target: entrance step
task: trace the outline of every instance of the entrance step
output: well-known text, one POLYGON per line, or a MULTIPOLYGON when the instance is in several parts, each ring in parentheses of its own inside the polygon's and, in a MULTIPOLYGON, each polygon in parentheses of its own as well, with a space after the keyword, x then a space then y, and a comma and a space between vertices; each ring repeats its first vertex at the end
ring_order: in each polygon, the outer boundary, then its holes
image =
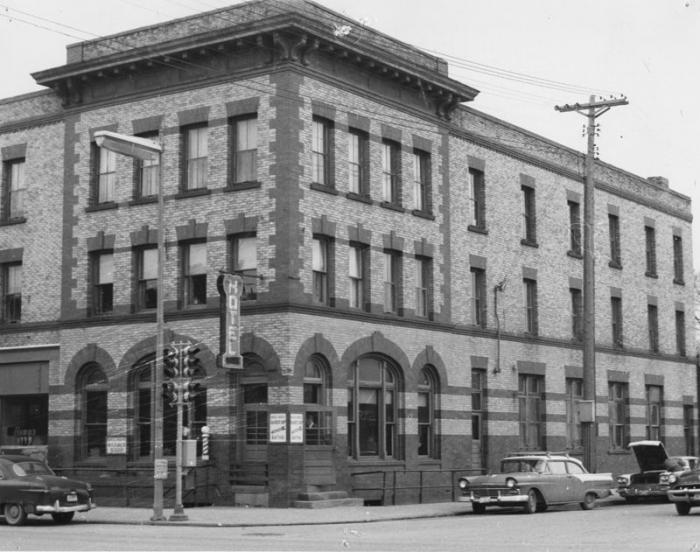
POLYGON ((326 491, 324 492, 312 492, 300 493, 297 500, 293 503, 295 508, 303 508, 312 509, 329 508, 347 506, 364 506, 364 499, 349 497, 346 491, 326 491))

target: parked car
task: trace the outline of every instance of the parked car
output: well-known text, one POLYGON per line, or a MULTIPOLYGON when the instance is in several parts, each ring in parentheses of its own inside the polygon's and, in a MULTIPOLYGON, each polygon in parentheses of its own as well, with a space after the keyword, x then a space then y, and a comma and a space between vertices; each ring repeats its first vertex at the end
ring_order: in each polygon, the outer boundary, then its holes
POLYGON ((622 474, 617 477, 618 494, 631 503, 636 502, 641 499, 660 498, 666 499, 670 483, 677 475, 696 467, 700 461, 696 456, 673 456, 669 457, 662 442, 653 440, 630 442, 629 447, 634 453, 641 471, 634 473, 622 474))
POLYGON ((457 500, 471 502, 474 514, 483 514, 488 506, 511 507, 521 507, 525 513, 531 514, 537 511, 544 511, 551 505, 574 503, 579 503, 582 509, 589 510, 593 508, 597 499, 609 496, 615 483, 610 473, 590 474, 578 459, 564 455, 544 453, 511 454, 501 460, 500 472, 476 476, 461 477, 458 482, 461 493, 457 500))
POLYGON ((70 522, 76 512, 87 511, 95 507, 92 488, 88 483, 57 476, 44 461, 29 456, 17 455, 0 455, 0 511, 9 525, 20 525, 24 523, 28 514, 38 515, 51 514, 55 522, 63 524, 70 522))
POLYGON ((700 505, 700 468, 696 467, 696 469, 684 472, 677 475, 675 481, 671 483, 667 495, 668 499, 674 503, 677 513, 682 516, 687 515, 690 511, 691 507, 700 505))

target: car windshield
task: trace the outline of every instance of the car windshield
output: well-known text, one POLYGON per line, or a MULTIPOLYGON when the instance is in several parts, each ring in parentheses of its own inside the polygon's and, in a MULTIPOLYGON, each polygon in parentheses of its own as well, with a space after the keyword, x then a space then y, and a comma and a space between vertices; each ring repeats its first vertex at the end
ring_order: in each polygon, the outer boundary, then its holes
POLYGON ((19 477, 23 477, 31 475, 53 475, 52 471, 43 463, 36 461, 20 461, 12 464, 12 471, 19 477))
POLYGON ((527 472, 543 472, 545 467, 545 461, 540 459, 507 459, 502 461, 501 466, 501 473, 527 472))

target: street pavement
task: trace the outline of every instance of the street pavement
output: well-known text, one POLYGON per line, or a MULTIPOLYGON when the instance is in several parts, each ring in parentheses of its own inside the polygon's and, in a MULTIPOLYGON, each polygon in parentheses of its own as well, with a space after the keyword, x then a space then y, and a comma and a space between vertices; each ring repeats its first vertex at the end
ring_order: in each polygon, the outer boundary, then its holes
MULTIPOLYGON (((170 508, 163 511, 165 520, 153 521, 153 510, 148 508, 99 507, 86 513, 77 513, 72 523, 86 523, 146 525, 172 525, 218 527, 250 527, 357 523, 455 516, 471 513, 471 504, 464 502, 443 502, 439 503, 398 505, 394 506, 343 506, 327 508, 282 508, 220 507, 216 506, 187 508, 183 510, 186 519, 175 521, 169 520, 173 512, 170 508)), ((597 502, 598 507, 606 507, 625 501, 614 495, 597 502)))

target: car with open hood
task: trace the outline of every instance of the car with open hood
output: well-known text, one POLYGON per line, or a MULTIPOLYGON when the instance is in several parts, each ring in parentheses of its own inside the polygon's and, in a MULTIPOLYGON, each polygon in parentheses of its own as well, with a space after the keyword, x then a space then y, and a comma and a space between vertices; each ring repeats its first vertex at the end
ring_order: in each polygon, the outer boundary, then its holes
POLYGON ((671 484, 667 492, 667 496, 670 501, 674 503, 677 513, 682 516, 687 515, 693 506, 700 506, 700 466, 695 469, 678 474, 675 479, 671 484))
POLYGON ((545 511, 551 505, 577 503, 585 510, 593 509, 597 499, 608 497, 615 484, 611 473, 594 474, 587 471, 581 461, 565 454, 543 453, 515 453, 502 459, 499 472, 484 475, 461 477, 458 482, 460 492, 459 501, 471 502, 474 514, 483 514, 487 507, 520 507, 527 514, 545 511))
POLYGON ((30 514, 39 516, 50 513, 56 523, 68 523, 73 519, 75 512, 85 512, 95 507, 92 486, 88 483, 56 475, 43 460, 29 456, 17 455, 0 455, 0 513, 8 525, 22 525, 30 514))
POLYGON ((617 477, 617 493, 631 503, 644 499, 666 499, 670 483, 680 474, 696 467, 700 461, 696 456, 669 456, 662 442, 654 440, 643 440, 629 443, 629 448, 633 451, 640 469, 640 472, 622 474, 617 477))

